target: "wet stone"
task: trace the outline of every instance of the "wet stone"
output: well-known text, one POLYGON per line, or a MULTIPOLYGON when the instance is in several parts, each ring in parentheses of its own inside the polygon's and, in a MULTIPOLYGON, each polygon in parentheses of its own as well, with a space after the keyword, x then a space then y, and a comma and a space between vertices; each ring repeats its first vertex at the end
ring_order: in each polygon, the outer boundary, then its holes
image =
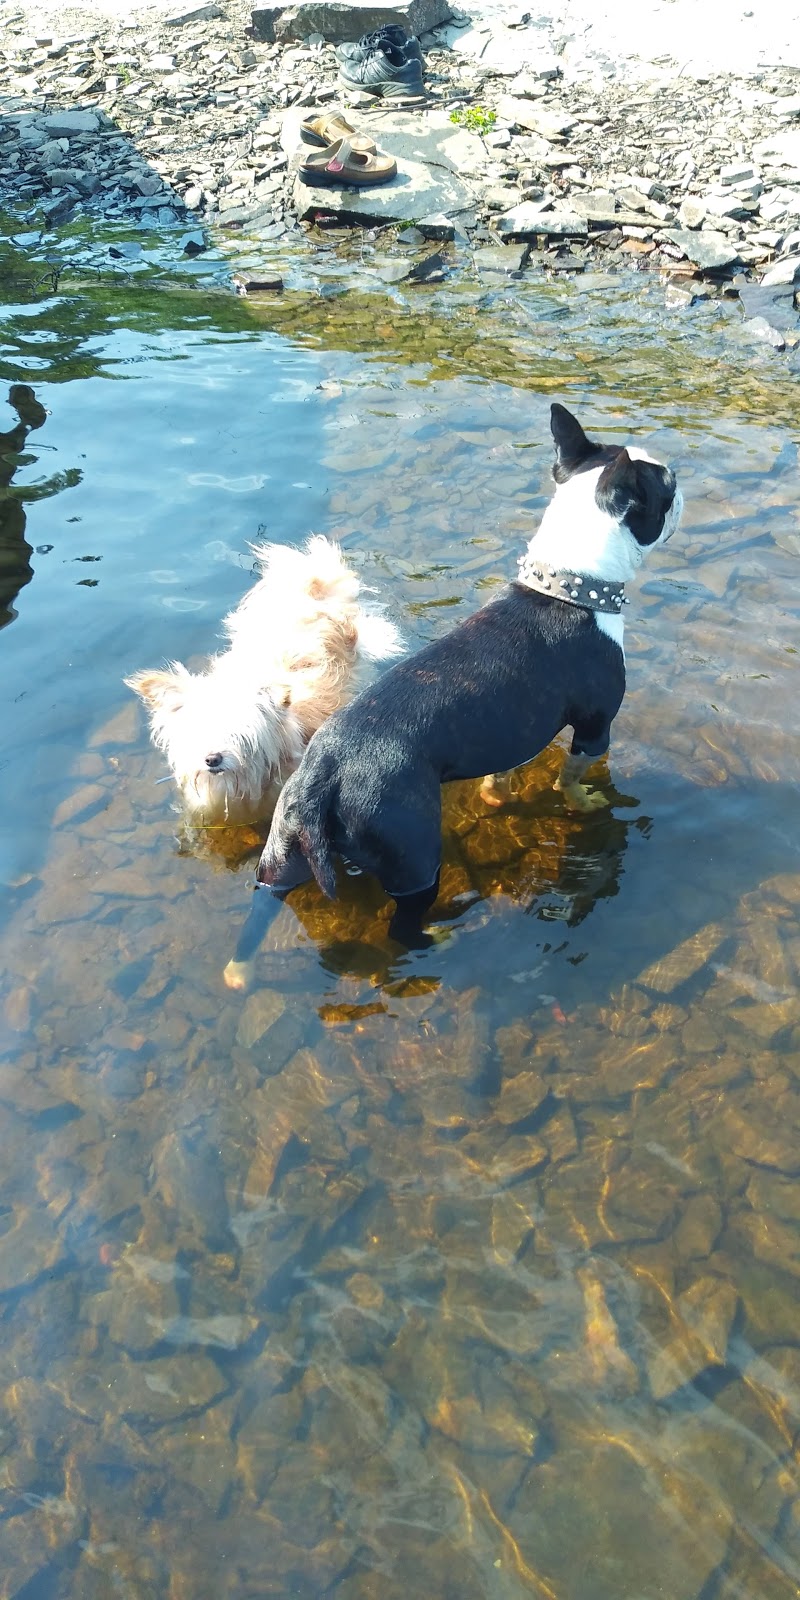
POLYGON ((236 1448, 231 1435, 235 1414, 235 1401, 221 1401, 200 1417, 187 1419, 178 1429, 165 1429, 161 1436, 161 1457, 171 1478, 198 1494, 214 1515, 224 1514, 225 1502, 236 1471, 236 1448))
POLYGON ((521 244, 494 248, 486 247, 475 251, 473 259, 475 266, 480 273, 502 276, 519 276, 524 268, 530 252, 529 245, 521 244))
POLYGON ((448 217, 441 213, 429 215, 418 220, 416 227, 422 237, 428 240, 446 242, 455 239, 456 228, 454 223, 448 217))
POLYGON ((52 1221, 45 1210, 37 1208, 26 1210, 6 1213, 3 1219, 3 1231, 0 1235, 0 1294, 29 1287, 44 1273, 49 1271, 58 1259, 60 1251, 59 1240, 53 1236, 52 1221))
POLYGON ((537 1442, 537 1431, 521 1421, 512 1402, 500 1403, 487 1411, 473 1395, 454 1400, 444 1395, 439 1405, 428 1419, 431 1425, 448 1438, 453 1439, 469 1452, 490 1452, 495 1456, 507 1454, 532 1456, 537 1442))
POLYGON ((534 1229, 534 1220, 530 1206, 513 1190, 508 1190, 494 1197, 492 1204, 491 1223, 492 1246, 498 1259, 504 1261, 517 1256, 529 1241, 534 1229))
POLYGON ((698 1339, 704 1348, 709 1361, 724 1364, 731 1330, 736 1312, 738 1298, 735 1286, 712 1277, 704 1277, 697 1280, 679 1297, 676 1308, 688 1331, 698 1339))
POLYGON ((584 1335, 584 1379, 619 1395, 636 1393, 640 1386, 638 1370, 630 1355, 622 1347, 618 1326, 609 1308, 603 1284, 592 1267, 579 1270, 577 1277, 584 1297, 585 1330, 584 1335))
POLYGON ((632 1157, 609 1181, 606 1215, 611 1236, 621 1240, 647 1238, 660 1235, 668 1229, 673 1222, 677 1207, 677 1189, 653 1160, 645 1161, 632 1157))
POLYGON ((676 1248, 681 1259, 701 1259, 710 1256, 721 1230, 723 1218, 721 1208, 716 1198, 710 1194, 700 1194, 689 1198, 674 1234, 676 1248))
POLYGON ((161 1283, 135 1277, 121 1269, 115 1276, 112 1285, 93 1307, 93 1317, 103 1317, 107 1322, 110 1335, 115 1343, 137 1358, 152 1353, 160 1342, 162 1329, 171 1317, 177 1315, 179 1306, 176 1285, 169 1282, 161 1283))
POLYGON ((207 1357, 194 1351, 180 1356, 163 1356, 156 1360, 131 1361, 120 1355, 109 1372, 107 1403, 109 1414, 124 1418, 137 1426, 159 1425, 205 1409, 224 1393, 228 1385, 215 1364, 207 1357))
POLYGON ((236 1041, 246 1049, 251 1049, 265 1037, 284 1013, 286 1006, 284 998, 272 990, 262 989, 248 997, 237 1028, 236 1041))
POLYGON ((669 995, 705 965, 726 936, 726 931, 719 923, 708 925, 683 943, 677 946, 667 955, 639 974, 638 983, 661 994, 669 995))
POLYGON ((769 345, 778 352, 786 349, 786 338, 768 319, 762 316, 748 319, 745 325, 746 330, 754 337, 769 345))
POLYGON ((695 1600, 726 1554, 731 1515, 698 1473, 676 1473, 665 1467, 656 1450, 651 1455, 640 1440, 608 1441, 600 1430, 572 1439, 560 1453, 557 1473, 545 1463, 536 1465, 522 1484, 507 1523, 526 1564, 537 1573, 544 1572, 560 1600, 586 1600, 587 1574, 591 1574, 591 1600, 618 1600, 621 1594, 648 1596, 660 1590, 674 1600, 695 1600), (565 1480, 572 1485, 568 1502, 562 1493, 565 1480), (592 1506, 592 1518, 585 1517, 586 1506, 592 1506))
POLYGON ((546 1083, 537 1074, 530 1072, 523 1072, 512 1078, 505 1080, 502 1086, 500 1097, 495 1109, 495 1116, 498 1122, 508 1127, 522 1121, 534 1114, 548 1097, 550 1091, 546 1083))
POLYGON ((154 1189, 167 1207, 188 1231, 202 1237, 210 1249, 225 1251, 230 1250, 232 1243, 223 1171, 218 1150, 209 1143, 201 1127, 169 1134, 155 1147, 153 1155, 154 1189))

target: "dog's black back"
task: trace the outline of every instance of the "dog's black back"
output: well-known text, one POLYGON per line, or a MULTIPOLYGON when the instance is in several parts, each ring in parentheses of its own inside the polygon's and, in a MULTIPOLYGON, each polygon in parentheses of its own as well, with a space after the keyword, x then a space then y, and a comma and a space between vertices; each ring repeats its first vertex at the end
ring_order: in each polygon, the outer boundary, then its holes
POLYGON ((510 770, 533 759, 568 724, 574 729, 573 750, 599 756, 607 750, 610 724, 622 701, 625 687, 624 656, 618 644, 603 631, 590 611, 558 603, 516 583, 445 636, 391 669, 316 733, 300 766, 283 790, 259 873, 260 881, 281 887, 282 869, 295 840, 327 892, 333 892, 332 872, 324 869, 331 848, 377 876, 392 895, 413 893, 433 882, 440 854, 440 783, 510 770))

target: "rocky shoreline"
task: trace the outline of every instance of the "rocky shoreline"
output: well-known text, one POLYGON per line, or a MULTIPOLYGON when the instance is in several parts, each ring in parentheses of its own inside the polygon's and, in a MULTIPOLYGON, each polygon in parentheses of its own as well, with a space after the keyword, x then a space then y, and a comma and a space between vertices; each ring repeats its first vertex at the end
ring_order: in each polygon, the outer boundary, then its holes
MULTIPOLYGON (((250 242, 285 247, 299 231, 361 226, 404 229, 405 276, 424 280, 468 261, 491 280, 517 275, 535 266, 556 272, 652 267, 670 274, 672 303, 689 305, 710 281, 739 287, 768 269, 753 328, 779 349, 800 342, 800 321, 792 298, 800 275, 800 72, 776 66, 752 78, 599 83, 565 73, 557 52, 530 49, 530 25, 494 27, 489 65, 463 45, 465 17, 423 36, 428 105, 403 112, 355 95, 354 117, 396 154, 407 181, 370 192, 308 190, 297 178, 297 124, 311 109, 353 104, 337 89, 334 47, 318 33, 305 39, 275 38, 274 6, 253 13, 236 5, 194 4, 157 19, 123 26, 92 14, 69 34, 37 23, 35 12, 6 10, 0 64, 0 204, 17 219, 49 228, 82 214, 151 228, 186 227, 245 233, 250 242), (432 237, 454 243, 432 261, 424 243, 432 237)), ((294 9, 284 33, 303 27, 294 9)))

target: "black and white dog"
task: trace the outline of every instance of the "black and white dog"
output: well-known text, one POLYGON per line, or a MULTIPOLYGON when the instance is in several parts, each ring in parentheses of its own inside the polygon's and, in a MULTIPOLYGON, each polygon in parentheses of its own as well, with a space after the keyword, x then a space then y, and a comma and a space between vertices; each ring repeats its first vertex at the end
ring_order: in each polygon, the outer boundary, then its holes
MULTIPOLYGON (((648 550, 667 539, 678 526, 683 504, 673 473, 640 449, 595 444, 564 406, 551 407, 556 492, 521 562, 518 579, 474 615, 412 657, 394 666, 318 730, 281 794, 256 877, 279 900, 313 874, 326 896, 335 897, 335 853, 375 876, 397 905, 390 933, 412 943, 438 891, 441 844, 441 783, 482 777, 484 799, 496 801, 496 775, 531 761, 568 724, 574 732, 557 784, 568 806, 584 811, 607 802, 580 782, 585 770, 608 750, 611 725, 624 696, 623 592, 648 550)), ((225 980, 238 988, 240 965, 252 952, 267 906, 255 907, 225 980)))

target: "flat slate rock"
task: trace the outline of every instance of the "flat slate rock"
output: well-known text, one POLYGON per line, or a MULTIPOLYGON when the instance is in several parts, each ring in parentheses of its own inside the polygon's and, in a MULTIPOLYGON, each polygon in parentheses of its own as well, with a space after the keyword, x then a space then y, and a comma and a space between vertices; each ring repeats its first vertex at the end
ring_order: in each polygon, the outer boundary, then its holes
POLYGON ((443 214, 429 215, 419 219, 416 226, 424 239, 431 241, 451 241, 455 239, 456 227, 452 220, 443 214))
POLYGON ((497 218, 497 230, 502 236, 512 240, 533 240, 538 235, 562 237, 575 236, 586 236, 588 232, 587 220, 575 212, 559 209, 541 210, 536 202, 523 202, 497 218))
POLYGON ((702 270, 721 270, 734 264, 739 260, 737 245, 730 242, 724 234, 704 230, 700 232, 677 229, 662 229, 663 237, 678 247, 690 262, 702 270))
POLYGON ((800 284, 800 256, 793 256, 775 262, 766 272, 761 280, 761 286, 765 288, 769 287, 800 284))
POLYGON ((97 133, 101 126, 101 118, 94 112, 75 109, 55 112, 43 118, 43 127, 50 139, 70 138, 75 135, 97 133))
POLYGON ((223 17, 224 13, 220 7, 213 3, 201 3, 183 7, 178 9, 165 19, 166 26, 171 27, 185 26, 194 23, 223 17))
POLYGON ((479 272, 499 276, 521 275, 530 253, 530 246, 526 244, 510 244, 497 247, 487 247, 476 250, 473 257, 474 263, 479 272))
MULTIPOLYGON (((448 155, 448 144, 455 130, 444 112, 434 111, 424 118, 420 114, 383 111, 359 115, 359 130, 372 134, 380 147, 396 157, 399 172, 389 183, 363 188, 317 186, 304 183, 298 174, 294 189, 294 203, 299 217, 306 220, 319 211, 337 215, 343 222, 381 223, 402 222, 415 224, 440 213, 455 221, 474 206, 474 194, 448 155)), ((304 112, 286 114, 282 136, 283 147, 294 152, 299 141, 298 126, 304 112)))
POLYGON ((800 319, 794 309, 794 288, 792 284, 780 284, 769 286, 750 283, 742 276, 733 280, 747 318, 764 320, 770 327, 782 334, 791 331, 797 332, 800 327, 800 319))
POLYGON ((388 263, 378 269, 382 280, 388 283, 442 281, 446 274, 446 261, 440 252, 436 252, 425 258, 416 261, 394 262, 388 263))
POLYGON ((364 34, 390 24, 397 24, 405 28, 407 32, 418 36, 448 21, 452 13, 448 0, 397 0, 393 3, 383 3, 379 0, 300 0, 295 6, 257 5, 250 14, 255 37, 269 40, 273 39, 276 20, 281 19, 280 37, 302 39, 318 33, 331 42, 355 41, 364 34))

